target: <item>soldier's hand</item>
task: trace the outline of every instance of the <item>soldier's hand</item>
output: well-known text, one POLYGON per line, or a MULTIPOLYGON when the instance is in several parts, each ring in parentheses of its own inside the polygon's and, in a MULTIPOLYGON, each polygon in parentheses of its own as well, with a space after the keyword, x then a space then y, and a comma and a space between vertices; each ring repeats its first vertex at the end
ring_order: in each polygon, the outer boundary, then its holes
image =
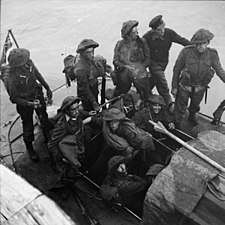
POLYGON ((171 95, 172 94, 174 98, 176 98, 177 92, 178 91, 177 88, 173 88, 171 91, 171 95))

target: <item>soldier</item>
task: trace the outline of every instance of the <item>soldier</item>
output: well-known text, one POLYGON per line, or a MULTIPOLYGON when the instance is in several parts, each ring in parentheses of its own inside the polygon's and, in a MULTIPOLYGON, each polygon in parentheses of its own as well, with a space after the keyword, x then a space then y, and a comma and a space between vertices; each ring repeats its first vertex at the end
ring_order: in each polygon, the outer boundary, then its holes
POLYGON ((100 73, 97 73, 95 64, 94 63, 94 49, 100 45, 92 39, 85 39, 80 42, 80 43, 77 48, 76 52, 79 53, 78 59, 77 59, 75 68, 74 69, 74 73, 76 74, 77 80, 77 95, 81 98, 83 107, 84 107, 84 110, 89 111, 93 110, 97 111, 99 110, 98 97, 98 82, 97 77, 100 73))
POLYGON ((47 142, 50 126, 48 115, 46 111, 46 105, 43 94, 42 89, 42 85, 46 90, 48 99, 51 100, 52 98, 52 92, 49 86, 37 69, 33 63, 30 58, 30 52, 26 49, 18 48, 11 51, 8 57, 9 66, 8 87, 11 102, 16 104, 16 110, 20 115, 22 120, 23 130, 23 137, 26 147, 26 148, 31 160, 38 161, 39 158, 36 152, 34 151, 32 143, 34 140, 34 136, 33 115, 34 109, 38 116, 42 126, 44 135, 47 142))
POLYGON ((173 29, 165 28, 165 23, 162 19, 162 15, 158 15, 150 21, 149 25, 152 29, 146 33, 143 37, 146 41, 150 52, 151 57, 150 66, 150 71, 152 75, 150 79, 150 91, 156 86, 158 92, 164 99, 167 106, 169 106, 172 101, 169 91, 168 85, 165 76, 164 72, 168 63, 169 51, 173 43, 177 43, 184 46, 192 44, 186 39, 177 34, 173 29))
POLYGON ((61 170, 60 166, 61 156, 62 155, 69 160, 75 169, 81 168, 81 162, 79 161, 79 157, 84 155, 84 146, 82 140, 83 140, 82 127, 82 120, 88 116, 88 112, 83 111, 80 99, 76 97, 72 96, 68 96, 63 100, 62 105, 58 111, 56 116, 53 120, 55 125, 54 126, 51 137, 48 143, 48 148, 52 155, 55 161, 55 165, 53 164, 57 170, 61 170))
POLYGON ((130 90, 132 83, 133 83, 139 93, 142 100, 147 100, 149 92, 148 87, 149 86, 145 84, 148 80, 148 72, 146 68, 149 62, 149 51, 147 46, 144 40, 138 36, 138 32, 137 27, 139 22, 135 20, 130 20, 125 22, 124 21, 121 31, 121 35, 123 39, 118 41, 114 50, 114 55, 113 62, 115 69, 116 83, 114 79, 116 86, 114 96, 118 96, 122 93, 126 93, 130 90))
POLYGON ((198 125, 194 114, 200 110, 200 104, 208 85, 210 82, 215 72, 220 78, 225 83, 225 72, 222 67, 219 58, 218 54, 216 50, 208 47, 210 40, 212 40, 214 36, 210 31, 203 29, 199 29, 193 36, 191 40, 193 44, 192 46, 188 46, 182 49, 177 59, 173 70, 172 87, 172 94, 176 96, 175 105, 175 119, 178 127, 185 113, 188 103, 189 97, 191 100, 189 107, 189 115, 188 120, 192 122, 194 125, 198 125))
POLYGON ((212 122, 211 123, 215 125, 218 125, 221 119, 223 113, 225 109, 225 100, 223 100, 214 112, 213 115, 214 117, 212 122))
POLYGON ((103 198, 108 201, 114 201, 119 202, 127 206, 131 209, 140 214, 141 213, 142 205, 145 193, 149 185, 146 180, 138 176, 129 173, 127 166, 127 160, 124 156, 116 155, 111 158, 108 162, 108 173, 101 186, 101 194, 103 198))

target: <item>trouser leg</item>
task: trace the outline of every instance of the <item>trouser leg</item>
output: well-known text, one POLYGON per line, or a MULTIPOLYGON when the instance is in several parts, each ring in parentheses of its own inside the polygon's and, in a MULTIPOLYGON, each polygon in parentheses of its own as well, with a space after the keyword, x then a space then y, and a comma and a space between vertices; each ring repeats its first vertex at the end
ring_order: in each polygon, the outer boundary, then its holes
POLYGON ((190 92, 186 90, 185 90, 181 87, 179 87, 177 95, 175 101, 175 106, 174 110, 175 120, 176 124, 180 124, 180 123, 184 117, 187 107, 189 98, 190 96, 190 92))
POLYGON ((132 85, 132 81, 131 76, 130 76, 128 71, 125 69, 126 70, 117 73, 118 84, 117 85, 114 92, 114 97, 121 95, 119 94, 124 94, 128 92, 130 89, 132 85))
POLYGON ((27 152, 28 152, 30 159, 35 160, 33 161, 38 161, 39 158, 38 157, 37 153, 34 151, 32 143, 34 140, 34 135, 33 116, 33 108, 25 106, 17 105, 17 112, 20 114, 22 122, 23 132, 23 137, 27 152))
POLYGON ((198 111, 199 113, 200 108, 200 104, 204 96, 205 90, 206 89, 201 89, 203 90, 200 90, 196 92, 195 91, 191 94, 190 98, 191 98, 190 106, 189 107, 189 111, 190 115, 195 115, 198 111))
POLYGON ((225 109, 225 100, 223 100, 218 107, 214 112, 213 114, 214 118, 214 120, 219 121, 220 121, 220 120, 225 109))
POLYGON ((153 76, 153 78, 149 81, 152 82, 151 87, 153 84, 156 85, 157 90, 160 95, 164 98, 164 100, 168 106, 172 101, 172 99, 169 93, 169 89, 167 81, 165 77, 165 75, 164 71, 162 67, 158 65, 155 65, 151 67, 152 78, 153 76))
POLYGON ((142 100, 148 100, 149 96, 149 91, 150 93, 149 88, 148 82, 149 78, 147 77, 139 79, 134 79, 134 85, 136 88, 138 93, 139 93, 142 100))

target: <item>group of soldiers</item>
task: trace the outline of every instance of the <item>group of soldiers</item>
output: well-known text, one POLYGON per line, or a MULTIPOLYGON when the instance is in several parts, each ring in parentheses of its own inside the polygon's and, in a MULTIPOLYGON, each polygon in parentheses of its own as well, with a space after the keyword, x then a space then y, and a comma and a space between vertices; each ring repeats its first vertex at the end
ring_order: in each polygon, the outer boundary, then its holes
MULTIPOLYGON (((69 96, 65 98, 55 117, 49 121, 42 86, 46 89, 48 101, 52 100, 52 92, 49 86, 37 69, 30 58, 30 52, 26 49, 21 48, 13 49, 8 55, 8 65, 2 67, 2 73, 6 73, 7 88, 11 101, 16 104, 16 110, 21 116, 23 128, 23 136, 28 154, 33 161, 38 161, 39 157, 33 146, 34 137, 33 112, 35 111, 40 120, 44 136, 52 161, 52 167, 59 172, 63 166, 62 157, 66 158, 75 170, 81 169, 88 153, 96 158, 95 163, 89 167, 91 172, 100 173, 109 173, 99 178, 99 183, 103 183, 102 194, 108 199, 120 199, 127 200, 127 196, 145 189, 149 183, 149 177, 145 175, 151 165, 157 164, 155 172, 146 174, 154 175, 162 169, 164 163, 153 142, 152 135, 158 135, 148 123, 149 118, 156 122, 161 121, 168 129, 180 128, 180 124, 186 113, 189 98, 191 101, 188 109, 189 113, 188 120, 195 125, 197 124, 195 115, 200 109, 199 105, 215 72, 225 83, 225 72, 222 67, 216 50, 208 47, 210 42, 214 36, 210 31, 203 29, 198 30, 193 36, 190 41, 182 37, 171 29, 166 28, 161 15, 153 18, 149 24, 150 30, 141 38, 138 34, 138 21, 130 20, 123 23, 121 31, 122 39, 118 41, 115 47, 113 60, 114 70, 110 67, 102 56, 95 56, 94 51, 99 45, 95 40, 85 39, 80 42, 76 50, 77 55, 72 60, 72 69, 70 73, 77 81, 77 97, 69 96), (104 77, 108 73, 111 77, 115 86, 111 98, 119 101, 130 92, 133 84, 141 99, 133 106, 137 110, 129 119, 120 106, 117 101, 112 102, 109 108, 102 111, 102 107, 98 101, 98 76, 104 77), (165 70, 169 60, 169 51, 173 42, 184 46, 177 59, 173 71, 172 88, 171 92, 175 99, 175 103, 173 102, 165 75, 165 70), (86 152, 86 143, 97 134, 95 129, 99 129, 103 135, 105 145, 97 157, 93 151, 86 152), (151 93, 155 86, 159 95, 151 93)), ((214 114, 213 124, 219 123, 225 105, 223 101, 214 114)), ((63 71, 67 73, 67 68, 63 71)))

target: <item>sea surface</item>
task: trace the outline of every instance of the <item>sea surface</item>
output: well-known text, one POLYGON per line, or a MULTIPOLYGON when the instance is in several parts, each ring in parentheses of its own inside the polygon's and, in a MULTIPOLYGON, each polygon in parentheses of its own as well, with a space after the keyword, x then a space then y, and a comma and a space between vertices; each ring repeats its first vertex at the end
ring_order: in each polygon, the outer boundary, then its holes
MULTIPOLYGON (((121 38, 120 33, 121 27, 123 22, 131 19, 135 19, 139 21, 139 33, 141 37, 148 29, 149 21, 158 14, 162 14, 167 27, 171 28, 181 35, 190 39, 196 30, 200 28, 208 29, 215 34, 215 38, 211 41, 210 46, 218 50, 222 65, 225 67, 225 2, 221 1, 99 1, 53 0, 1 0, 1 49, 7 33, 7 29, 11 29, 20 47, 28 48, 31 52, 31 57, 52 88, 52 90, 66 81, 62 72, 63 66, 63 58, 69 54, 74 54, 78 44, 83 38, 91 38, 100 43, 100 47, 96 49, 96 54, 100 54, 107 58, 109 64, 112 64, 113 50, 117 41, 121 38)), ((216 75, 210 85, 207 104, 202 103, 200 110, 210 116, 220 102, 225 98, 225 85, 216 75)), ((1 84, 1 120, 2 125, 16 115, 15 106, 10 103, 2 83, 1 84)), ((166 76, 170 86, 172 75, 172 69, 179 52, 183 47, 179 45, 175 44, 171 47, 169 64, 166 70, 166 76)), ((75 85, 66 91, 67 94, 76 94, 76 87, 75 85)), ((222 119, 225 120, 225 114, 222 119)), ((59 100, 56 104, 60 104, 59 100)))

